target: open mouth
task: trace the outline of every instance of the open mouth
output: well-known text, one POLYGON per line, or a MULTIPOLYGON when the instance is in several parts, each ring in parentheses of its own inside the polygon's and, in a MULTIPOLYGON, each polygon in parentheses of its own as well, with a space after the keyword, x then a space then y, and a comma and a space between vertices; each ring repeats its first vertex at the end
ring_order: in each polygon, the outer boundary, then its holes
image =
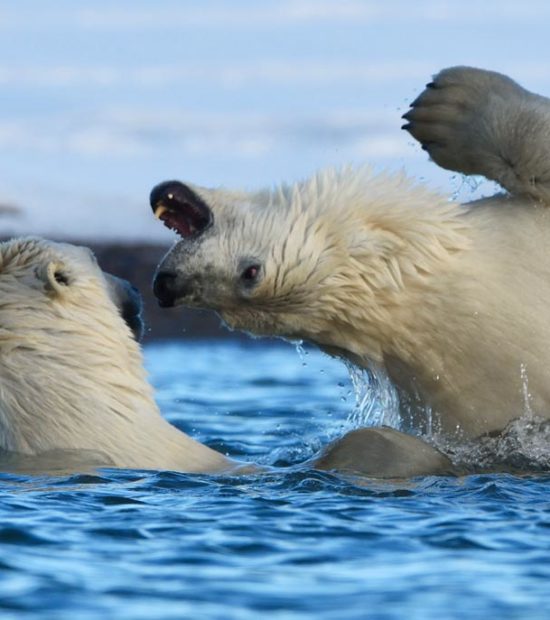
POLYGON ((155 217, 161 221, 166 227, 175 232, 184 238, 194 235, 205 227, 202 216, 193 206, 188 204, 180 205, 177 211, 161 204, 156 209, 154 213, 155 217))
POLYGON ((212 215, 208 206, 188 187, 178 181, 169 181, 156 186, 151 193, 151 204, 155 217, 163 222, 166 227, 174 231, 183 238, 195 236, 209 226, 212 220, 212 215))

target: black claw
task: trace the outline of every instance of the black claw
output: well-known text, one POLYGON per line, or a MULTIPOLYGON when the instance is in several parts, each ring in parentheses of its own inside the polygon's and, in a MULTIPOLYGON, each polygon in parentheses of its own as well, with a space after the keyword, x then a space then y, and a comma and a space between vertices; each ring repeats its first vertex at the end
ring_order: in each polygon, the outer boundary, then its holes
POLYGON ((421 147, 422 150, 427 151, 428 151, 428 146, 426 144, 422 144, 421 147))
POLYGON ((432 89, 436 88, 436 83, 432 81, 426 84, 426 88, 428 88, 432 89))
POLYGON ((411 118, 413 114, 413 110, 409 110, 401 116, 401 118, 408 121, 412 119, 411 118))
POLYGON ((412 124, 411 123, 407 123, 401 126, 402 131, 403 130, 405 130, 409 131, 412 126, 412 124))

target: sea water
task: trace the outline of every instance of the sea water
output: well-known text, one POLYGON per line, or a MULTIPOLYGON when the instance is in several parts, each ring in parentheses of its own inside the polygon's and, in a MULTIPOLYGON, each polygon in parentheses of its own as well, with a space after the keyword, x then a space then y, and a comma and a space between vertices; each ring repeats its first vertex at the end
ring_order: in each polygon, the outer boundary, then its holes
POLYGON ((100 618, 157 619, 377 619, 550 618, 550 474, 482 474, 459 477, 429 477, 397 482, 352 479, 308 469, 298 465, 354 425, 368 423, 357 410, 355 392, 343 365, 312 350, 300 356, 291 345, 258 343, 205 343, 158 344, 146 348, 146 360, 163 414, 184 431, 232 457, 277 466, 272 474, 238 477, 108 469, 86 474, 58 477, 0 474, 0 617, 81 620, 100 618))

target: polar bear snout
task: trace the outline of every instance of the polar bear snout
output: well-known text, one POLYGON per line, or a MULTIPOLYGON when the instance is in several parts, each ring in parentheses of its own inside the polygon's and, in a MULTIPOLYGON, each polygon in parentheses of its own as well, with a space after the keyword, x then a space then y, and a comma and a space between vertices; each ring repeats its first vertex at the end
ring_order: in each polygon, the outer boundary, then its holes
POLYGON ((167 271, 160 271, 155 275, 153 283, 153 292, 161 307, 170 307, 174 306, 177 293, 177 275, 175 272, 167 271))
POLYGON ((143 336, 144 328, 144 323, 142 315, 143 303, 139 290, 128 282, 126 282, 126 294, 122 302, 121 309, 121 313, 124 320, 133 333, 136 340, 140 341, 143 336))
POLYGON ((140 340, 143 334, 144 326, 142 315, 143 305, 141 295, 138 289, 129 282, 112 274, 104 273, 108 286, 110 297, 117 307, 122 317, 133 333, 136 340, 140 340))
POLYGON ((167 269, 160 269, 155 275, 153 282, 153 292, 161 308, 171 308, 184 303, 187 305, 196 305, 202 297, 203 291, 201 284, 200 279, 195 276, 187 276, 181 273, 167 269))
POLYGON ((174 306, 178 304, 185 298, 190 298, 196 290, 196 281, 191 278, 188 279, 174 271, 162 270, 155 275, 153 283, 153 292, 158 301, 160 306, 165 308, 174 306))

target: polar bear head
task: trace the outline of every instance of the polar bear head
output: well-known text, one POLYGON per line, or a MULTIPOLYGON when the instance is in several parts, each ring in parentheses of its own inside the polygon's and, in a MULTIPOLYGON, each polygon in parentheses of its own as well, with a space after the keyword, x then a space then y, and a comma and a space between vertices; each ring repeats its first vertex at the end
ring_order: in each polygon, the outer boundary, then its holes
POLYGON ((0 449, 30 454, 61 448, 92 449, 110 444, 114 438, 104 438, 115 419, 145 408, 156 410, 143 368, 140 349, 126 318, 135 332, 140 330, 138 297, 128 284, 102 272, 91 252, 86 248, 32 238, 23 238, 0 243, 0 449))
POLYGON ((418 186, 403 176, 376 175, 368 168, 356 170, 348 168, 341 171, 324 171, 306 181, 274 190, 249 193, 209 190, 172 181, 160 184, 151 193, 151 203, 156 215, 182 238, 164 259, 157 271, 154 287, 161 306, 183 305, 215 309, 229 326, 256 334, 308 340, 327 348, 336 347, 372 358, 381 358, 384 338, 395 338, 395 316, 424 285, 434 271, 444 269, 449 256, 466 245, 456 206, 437 194, 418 186))

